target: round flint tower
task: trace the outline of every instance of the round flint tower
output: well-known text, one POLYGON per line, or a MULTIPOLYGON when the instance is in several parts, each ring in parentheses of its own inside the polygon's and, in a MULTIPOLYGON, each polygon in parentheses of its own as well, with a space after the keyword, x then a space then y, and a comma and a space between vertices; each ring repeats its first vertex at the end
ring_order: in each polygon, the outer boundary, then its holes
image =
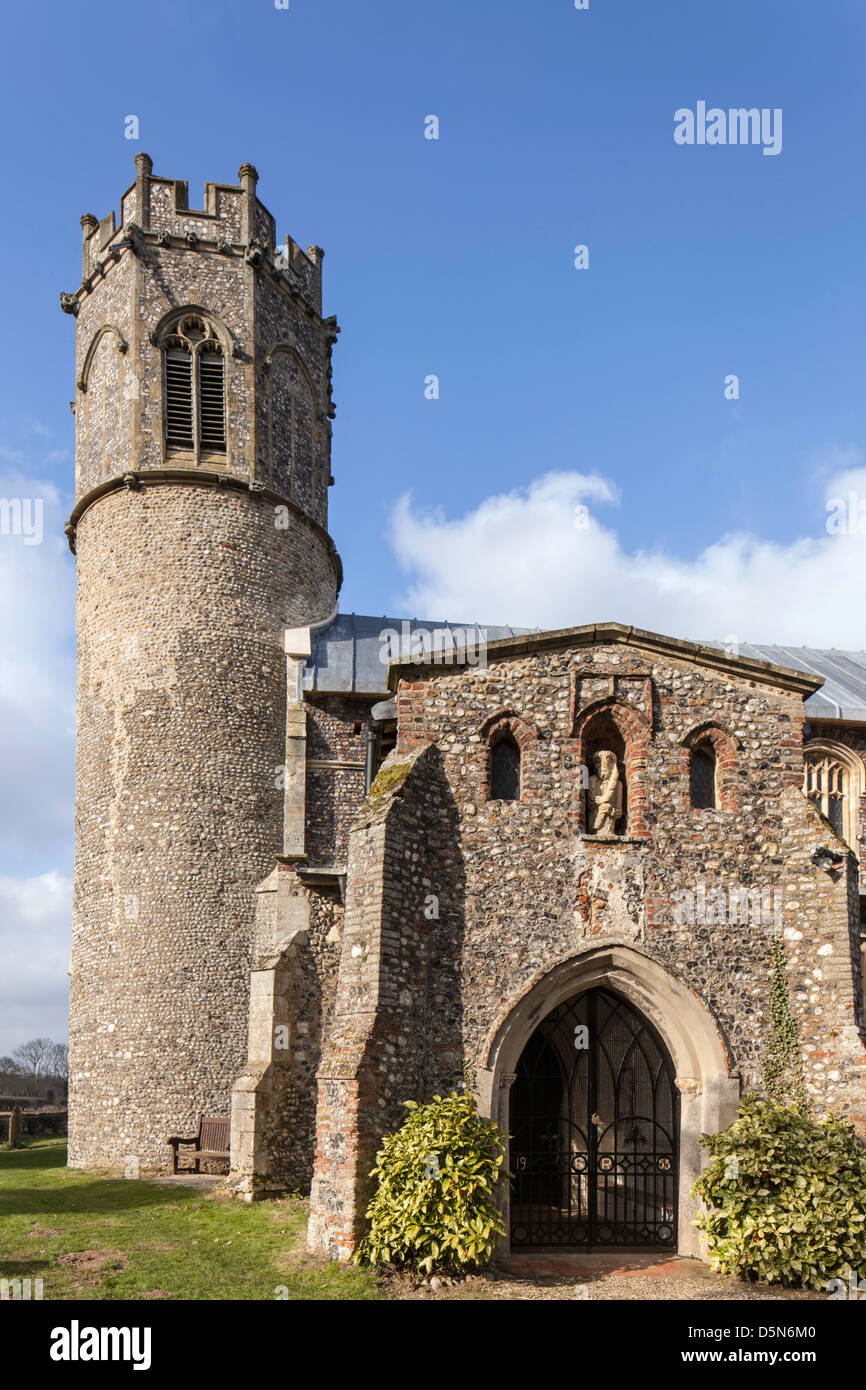
POLYGON ((282 629, 311 623, 333 611, 340 582, 339 560, 327 532, 327 490, 330 480, 330 356, 337 323, 321 317, 321 251, 290 241, 277 252, 273 219, 256 197, 256 170, 242 165, 239 185, 206 184, 204 210, 189 209, 186 183, 154 176, 149 156, 139 154, 135 183, 122 195, 119 220, 84 216, 83 280, 78 292, 61 295, 62 308, 76 317, 76 505, 67 530, 77 558, 79 647, 75 889, 71 965, 70 1078, 70 1163, 78 1167, 138 1161, 142 1167, 166 1166, 168 1135, 194 1133, 199 1113, 229 1115, 231 1087, 246 1061, 253 892, 282 848, 282 795, 278 770, 285 760, 286 685, 282 629))

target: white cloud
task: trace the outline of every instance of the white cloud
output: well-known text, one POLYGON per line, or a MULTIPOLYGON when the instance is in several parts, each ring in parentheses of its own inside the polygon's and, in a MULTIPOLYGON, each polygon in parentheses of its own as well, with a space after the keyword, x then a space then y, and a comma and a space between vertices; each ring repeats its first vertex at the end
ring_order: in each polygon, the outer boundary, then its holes
POLYGON ((0 475, 0 499, 42 499, 42 538, 39 544, 25 544, 25 536, 14 533, 14 511, 0 513, 6 519, 0 535, 0 867, 0 974, 0 1054, 36 1034, 59 1039, 66 1037, 67 975, 71 914, 71 881, 57 866, 69 863, 73 825, 74 713, 74 566, 63 531, 67 508, 56 487, 15 470, 0 475))
POLYGON ((8 867, 8 853, 25 850, 36 867, 61 864, 68 855, 71 835, 75 673, 74 668, 74 566, 63 531, 66 509, 54 485, 10 472, 0 475, 0 499, 42 499, 42 542, 28 545, 25 535, 0 533, 0 796, 0 842, 4 856, 0 868, 8 867))
MULTIPOLYGON (((866 534, 828 535, 825 511, 816 518, 815 535, 780 544, 746 531, 724 535, 692 560, 658 550, 625 550, 614 528, 598 519, 593 505, 618 501, 618 489, 606 479, 574 472, 550 472, 525 489, 491 497, 457 520, 416 510, 408 494, 393 508, 389 539, 411 583, 400 601, 404 611, 455 621, 474 621, 550 629, 609 619, 692 640, 734 637, 742 641, 854 648, 865 646, 863 620, 866 603, 866 534), (576 508, 589 507, 588 525, 582 530, 576 508)), ((860 453, 848 450, 835 455, 836 471, 825 480, 825 500, 856 494, 866 514, 866 473, 860 453)))
POLYGON ((53 431, 47 427, 40 421, 36 419, 28 418, 23 423, 23 427, 26 433, 43 438, 49 438, 53 436, 53 431))
POLYGON ((71 911, 72 879, 54 870, 30 878, 0 877, 0 959, 4 963, 0 981, 0 1054, 8 1055, 15 1046, 34 1036, 49 1036, 59 1042, 67 1037, 69 929, 71 911))

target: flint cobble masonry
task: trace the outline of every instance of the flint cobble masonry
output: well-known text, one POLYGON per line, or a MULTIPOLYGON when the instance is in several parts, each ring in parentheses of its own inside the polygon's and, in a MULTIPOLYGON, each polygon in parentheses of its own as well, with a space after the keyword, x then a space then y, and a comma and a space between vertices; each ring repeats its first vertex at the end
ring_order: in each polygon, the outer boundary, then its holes
POLYGON ((528 1039, 551 1008, 598 984, 623 996, 650 1021, 673 1063, 679 1095, 679 1249, 696 1254, 689 1190, 702 1162, 698 1136, 729 1124, 743 1089, 760 1087, 770 1039, 768 1013, 773 940, 782 935, 809 1096, 866 1129, 858 859, 803 792, 804 746, 816 739, 843 745, 858 769, 866 748, 864 730, 807 721, 804 702, 820 683, 807 674, 611 623, 491 642, 483 663, 396 661, 376 690, 352 683, 306 689, 304 673, 335 610, 342 568, 327 529, 335 320, 321 317, 322 249, 276 244, 276 223, 256 197, 256 170, 242 165, 238 185, 206 184, 203 210, 189 209, 185 182, 156 176, 142 154, 119 219, 83 217, 83 284, 62 305, 76 320, 76 503, 67 532, 78 563, 79 670, 75 896, 71 962, 70 1163, 101 1166, 137 1157, 143 1168, 166 1166, 168 1134, 194 1131, 199 1113, 231 1114, 231 1186, 246 1199, 294 1188, 311 1192, 310 1248, 348 1259, 360 1238, 378 1142, 405 1117, 404 1105, 473 1082, 480 1110, 509 1130, 509 1093, 528 1039), (216 340, 224 385, 225 449, 168 446, 163 351, 186 322, 216 340), (614 754, 624 800, 613 835, 592 834, 587 772, 598 749, 614 754), (493 797, 492 749, 512 739, 521 775, 514 800, 493 797), (716 769, 713 808, 694 806, 690 780, 697 749, 716 769))
POLYGON ((149 158, 138 155, 136 184, 122 197, 123 220, 84 218, 84 279, 71 308, 77 320, 77 490, 69 535, 77 553, 79 670, 75 895, 71 971, 71 1164, 116 1163, 133 1153, 143 1165, 164 1166, 168 1134, 194 1132, 199 1113, 225 1113, 246 1058, 255 888, 282 848, 282 798, 274 773, 285 757, 286 679, 282 632, 333 610, 340 581, 339 563, 327 533, 330 349, 337 330, 321 319, 318 264, 292 245, 288 270, 258 262, 274 244, 272 219, 255 198, 255 170, 243 166, 240 186, 208 185, 205 212, 189 211, 184 183, 152 177, 149 158), (205 315, 224 345, 226 450, 204 458, 168 446, 163 425, 164 378, 158 326, 183 306, 205 315), (277 395, 291 433, 268 428, 274 408, 269 378, 277 361, 287 361, 310 398, 300 406, 288 390, 277 395))

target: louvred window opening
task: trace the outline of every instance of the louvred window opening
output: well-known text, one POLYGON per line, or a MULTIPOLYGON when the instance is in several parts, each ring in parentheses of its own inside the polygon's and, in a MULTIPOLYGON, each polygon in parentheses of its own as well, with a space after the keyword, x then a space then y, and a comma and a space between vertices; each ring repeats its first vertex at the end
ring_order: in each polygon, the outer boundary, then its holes
POLYGON ((215 352, 202 352, 199 356, 200 443, 203 450, 212 451, 223 451, 225 447, 224 374, 222 356, 215 352))
POLYGON ((224 360, 221 347, 207 322, 195 314, 180 320, 178 327, 164 343, 165 371, 165 434, 168 447, 210 453, 226 452, 224 360))
POLYGON ((168 445, 185 448, 193 448, 192 367, 192 355, 183 348, 172 348, 165 353, 166 421, 166 437, 168 445))

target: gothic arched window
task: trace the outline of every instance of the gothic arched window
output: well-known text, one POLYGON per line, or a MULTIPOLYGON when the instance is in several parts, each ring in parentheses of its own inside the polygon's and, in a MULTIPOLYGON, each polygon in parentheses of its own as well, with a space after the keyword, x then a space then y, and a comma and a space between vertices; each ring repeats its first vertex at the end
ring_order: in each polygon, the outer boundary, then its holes
POLYGON ((715 809, 717 805, 716 788, 716 757, 714 747, 708 742, 700 742, 691 749, 690 760, 690 794, 691 806, 695 809, 715 809))
POLYGON ((804 793, 821 811, 839 835, 858 856, 859 800, 862 789, 862 775, 860 762, 846 750, 819 742, 814 745, 807 744, 804 750, 804 793))
POLYGON ((202 315, 190 314, 181 318, 175 328, 163 339, 165 420, 165 438, 168 449, 193 450, 198 458, 201 453, 224 453, 226 449, 225 422, 225 382, 223 350, 215 331, 202 315))
POLYGON ((520 799, 521 789, 521 752, 516 740, 510 732, 505 732, 493 743, 490 753, 490 798, 494 800, 513 801, 520 799))

